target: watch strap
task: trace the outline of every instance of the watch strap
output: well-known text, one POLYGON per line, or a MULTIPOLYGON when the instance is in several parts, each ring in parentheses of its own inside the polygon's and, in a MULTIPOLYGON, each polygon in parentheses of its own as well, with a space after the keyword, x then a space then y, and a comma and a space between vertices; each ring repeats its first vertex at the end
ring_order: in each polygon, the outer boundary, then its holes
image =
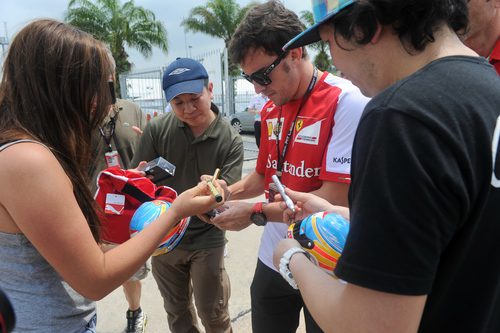
POLYGON ((252 207, 252 209, 250 219, 255 225, 260 226, 265 226, 267 223, 267 218, 263 211, 264 202, 256 202, 252 207))
POLYGON ((289 249, 282 255, 282 256, 280 260, 279 267, 279 271, 283 278, 289 283, 291 287, 297 290, 298 286, 289 268, 289 264, 292 257, 294 255, 298 253, 302 253, 306 255, 306 257, 308 257, 308 253, 303 249, 298 247, 293 247, 289 249))
POLYGON ((252 208, 252 213, 256 213, 263 214, 263 206, 264 202, 258 202, 254 204, 252 208))

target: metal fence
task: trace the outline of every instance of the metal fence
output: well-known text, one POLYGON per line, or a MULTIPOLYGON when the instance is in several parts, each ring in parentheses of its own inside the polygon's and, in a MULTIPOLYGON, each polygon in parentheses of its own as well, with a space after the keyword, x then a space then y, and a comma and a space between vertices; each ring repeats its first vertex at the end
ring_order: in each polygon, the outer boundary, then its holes
POLYGON ((122 98, 131 100, 138 104, 146 114, 155 115, 160 114, 165 112, 166 102, 161 86, 162 73, 162 69, 159 68, 155 70, 142 71, 120 75, 120 89, 122 98))
MULTIPOLYGON (((200 55, 193 58, 201 62, 207 70, 210 80, 214 86, 213 92, 214 97, 213 101, 225 116, 229 116, 237 112, 244 111, 254 94, 253 90, 253 86, 240 77, 229 77, 227 86, 225 83, 224 72, 224 50, 215 50, 200 55), (230 92, 229 96, 225 96, 225 92, 230 92), (234 87, 234 95, 231 88, 225 87, 234 87)), ((131 100, 138 104, 145 113, 153 116, 164 113, 167 107, 167 103, 162 88, 162 77, 166 66, 155 69, 135 71, 127 74, 120 75, 121 94, 122 98, 131 100)))

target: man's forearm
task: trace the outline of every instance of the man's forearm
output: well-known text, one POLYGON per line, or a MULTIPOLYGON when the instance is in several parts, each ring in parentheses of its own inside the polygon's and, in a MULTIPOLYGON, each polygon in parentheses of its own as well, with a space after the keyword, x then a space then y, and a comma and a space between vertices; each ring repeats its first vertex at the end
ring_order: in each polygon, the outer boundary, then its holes
POLYGON ((316 195, 330 202, 331 204, 339 206, 348 207, 348 198, 349 184, 342 183, 336 182, 324 181, 321 187, 316 190, 309 192, 316 195))
POLYGON ((239 200, 251 198, 261 195, 264 191, 264 176, 257 173, 258 172, 253 171, 241 180, 234 184, 229 186, 228 188, 231 193, 230 200, 239 200))

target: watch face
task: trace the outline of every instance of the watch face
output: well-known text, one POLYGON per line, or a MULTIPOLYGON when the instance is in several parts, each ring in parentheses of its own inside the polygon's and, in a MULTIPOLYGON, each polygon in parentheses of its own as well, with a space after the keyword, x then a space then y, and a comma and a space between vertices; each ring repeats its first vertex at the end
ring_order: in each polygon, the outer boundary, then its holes
POLYGON ((267 221, 267 220, 266 216, 262 213, 252 213, 252 215, 250 217, 253 223, 259 226, 262 226, 266 225, 267 221))

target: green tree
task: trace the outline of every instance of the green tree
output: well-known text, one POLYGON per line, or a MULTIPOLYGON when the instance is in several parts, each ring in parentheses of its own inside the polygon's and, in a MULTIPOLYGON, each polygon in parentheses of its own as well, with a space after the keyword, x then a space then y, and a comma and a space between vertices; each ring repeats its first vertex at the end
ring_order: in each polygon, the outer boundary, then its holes
POLYGON ((151 57, 153 46, 158 46, 163 52, 168 53, 167 30, 161 21, 156 20, 154 13, 147 9, 135 5, 133 0, 130 0, 122 4, 120 0, 70 0, 68 6, 68 10, 65 16, 65 21, 74 26, 93 35, 95 38, 107 43, 116 62, 117 88, 117 93, 120 94, 118 78, 120 74, 125 73, 130 71, 132 65, 129 61, 129 56, 125 50, 125 46, 138 50, 146 58, 151 57))
MULTIPOLYGON (((246 13, 257 2, 252 2, 242 8, 237 4, 235 0, 208 0, 205 6, 197 6, 191 9, 189 17, 183 20, 182 25, 187 31, 196 32, 200 32, 216 38, 223 39, 226 49, 228 47, 233 34, 246 13)), ((229 71, 231 76, 237 76, 239 73, 238 67, 229 60, 229 71)))
MULTIPOLYGON (((334 68, 332 64, 332 61, 329 55, 329 49, 327 43, 323 42, 324 41, 319 41, 310 45, 309 46, 318 52, 313 61, 314 64, 319 70, 333 72, 334 68)), ((308 27, 312 26, 314 24, 314 20, 312 12, 306 10, 300 12, 300 18, 304 24, 308 27)))

